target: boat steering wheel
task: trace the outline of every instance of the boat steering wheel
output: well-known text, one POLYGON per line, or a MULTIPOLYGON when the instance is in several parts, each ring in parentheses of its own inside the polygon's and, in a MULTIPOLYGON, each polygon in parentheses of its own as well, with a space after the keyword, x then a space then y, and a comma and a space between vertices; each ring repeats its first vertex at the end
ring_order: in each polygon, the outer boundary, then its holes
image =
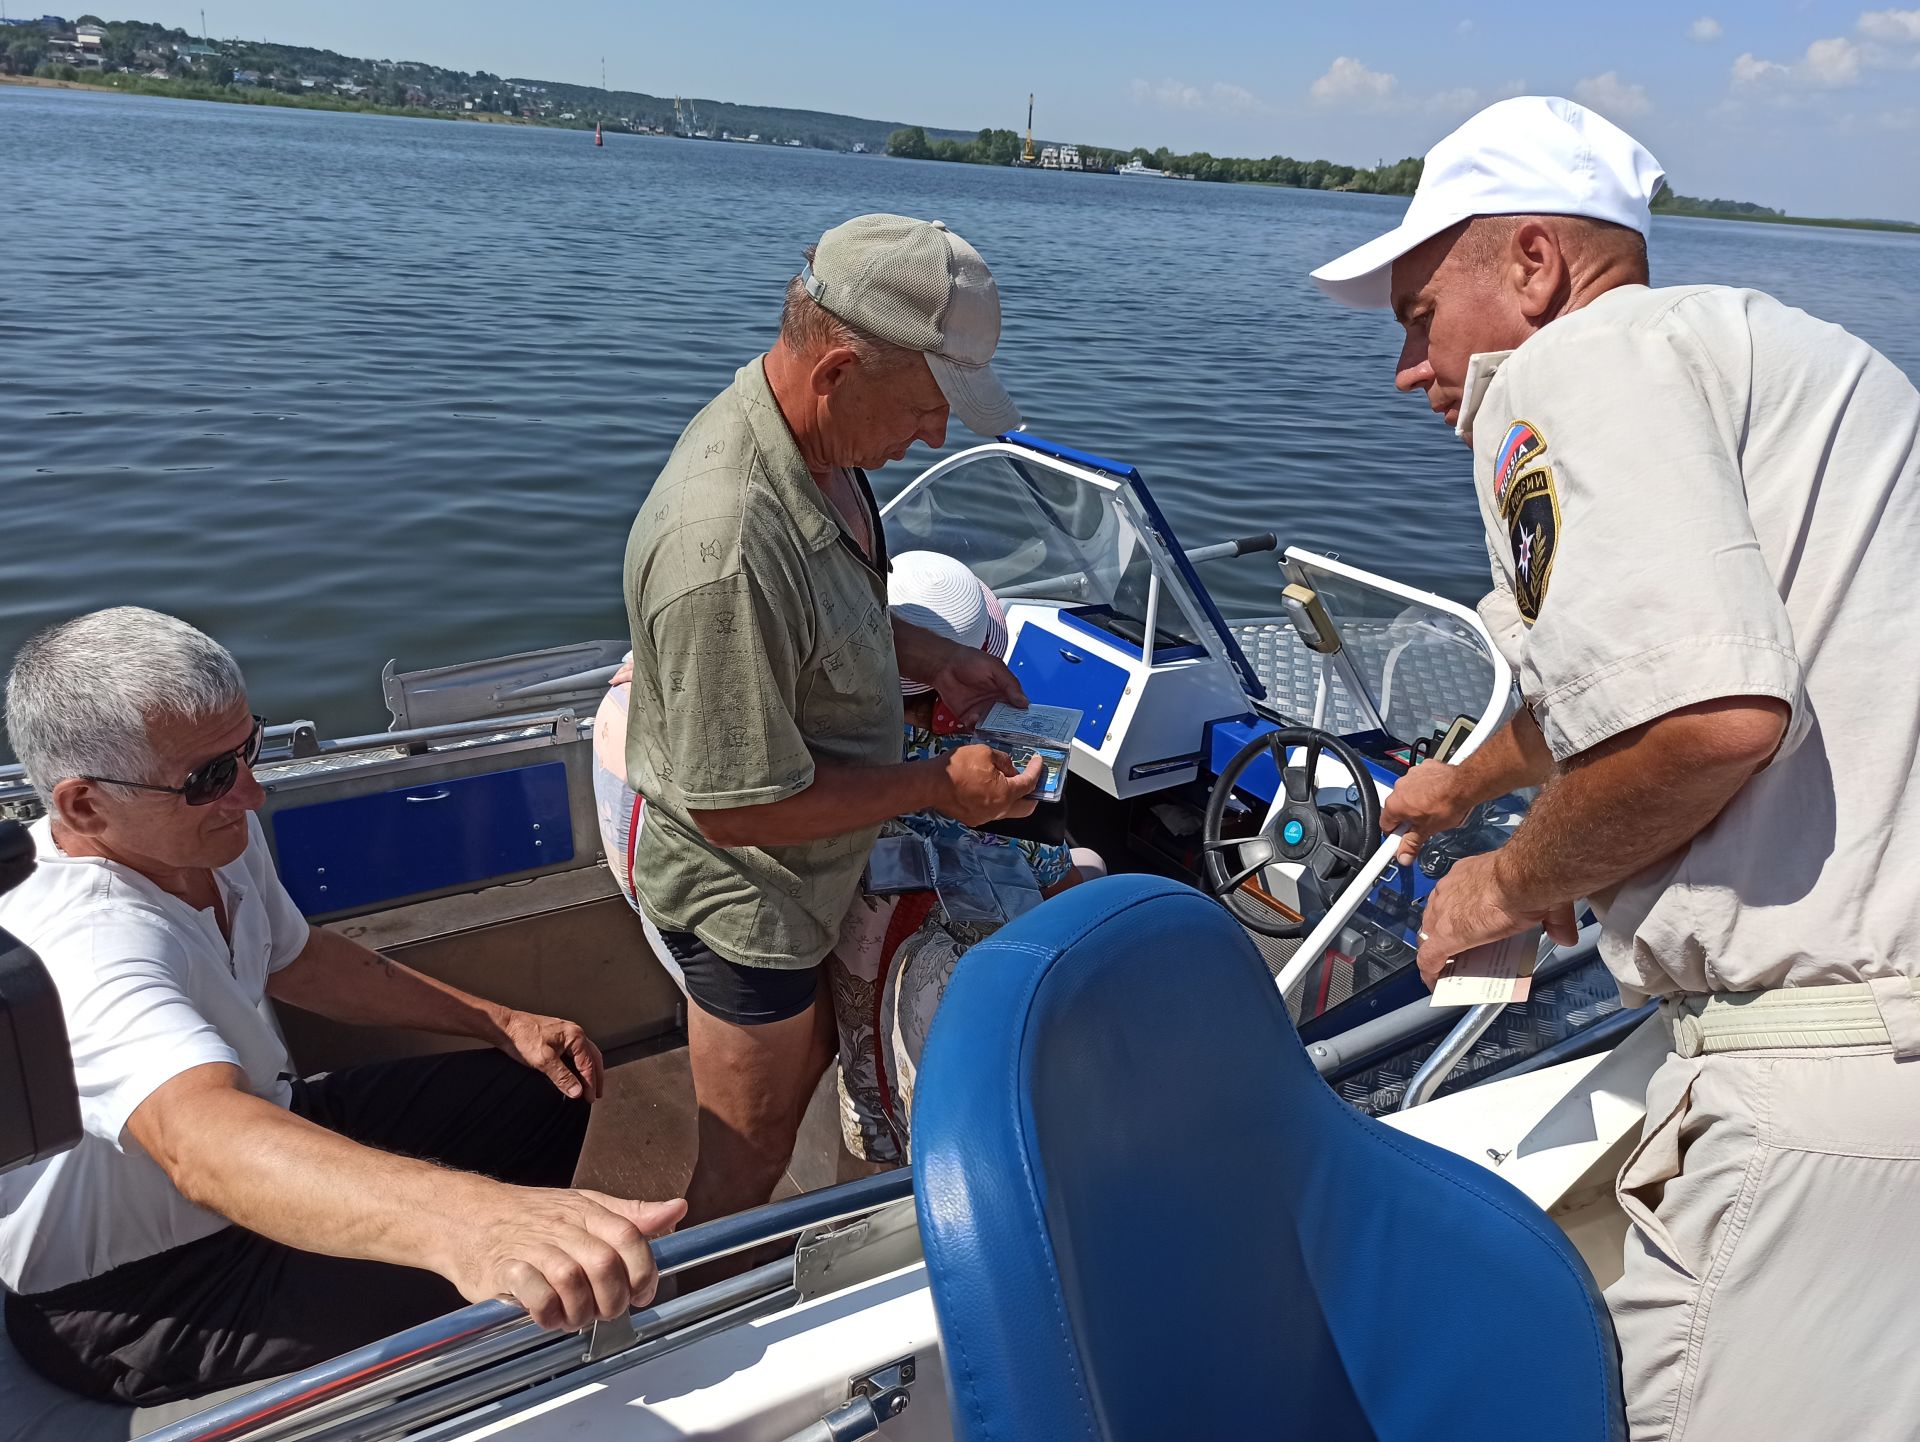
POLYGON ((1380 804, 1371 773, 1362 757, 1340 737, 1316 728, 1293 726, 1270 731, 1252 739, 1226 764, 1210 795, 1203 827, 1203 862, 1208 888, 1248 929, 1284 940, 1303 937, 1327 912, 1364 864, 1365 854, 1379 844, 1380 804), (1237 780, 1256 759, 1271 754, 1284 785, 1279 805, 1255 835, 1230 839, 1223 836, 1228 803, 1237 780), (1243 886, 1267 866, 1289 862, 1302 868, 1297 881, 1302 917, 1291 921, 1272 904, 1245 893, 1243 886), (1316 772, 1322 755, 1331 752, 1354 779, 1338 802, 1320 803, 1316 772), (1304 748, 1302 762, 1288 764, 1289 749, 1304 748))

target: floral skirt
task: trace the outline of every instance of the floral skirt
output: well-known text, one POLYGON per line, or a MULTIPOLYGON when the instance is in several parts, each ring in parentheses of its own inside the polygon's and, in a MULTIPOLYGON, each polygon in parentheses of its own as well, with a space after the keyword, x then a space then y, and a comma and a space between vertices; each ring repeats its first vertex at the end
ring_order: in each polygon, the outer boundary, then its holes
POLYGON ((838 1027, 840 1114, 845 1145, 854 1156, 877 1164, 907 1160, 913 1094, 919 1062, 935 1011, 962 953, 996 928, 947 921, 932 890, 885 896, 860 894, 843 923, 839 941, 826 966, 838 1027))

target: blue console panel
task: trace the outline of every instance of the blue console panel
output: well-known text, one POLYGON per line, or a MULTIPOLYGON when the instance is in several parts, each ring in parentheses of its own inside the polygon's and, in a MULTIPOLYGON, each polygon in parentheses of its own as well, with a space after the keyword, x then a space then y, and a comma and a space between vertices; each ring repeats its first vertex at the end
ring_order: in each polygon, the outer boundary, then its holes
POLYGON ((373 905, 402 897, 464 885, 569 861, 574 855, 565 763, 552 762, 282 809, 270 817, 280 876, 302 913, 318 914, 373 905))
POLYGON ((1095 751, 1103 746, 1130 677, 1128 670, 1032 622, 1022 628, 1007 663, 1032 702, 1079 709, 1083 714, 1076 738, 1095 751))
MULTIPOLYGON (((1281 728, 1272 722, 1249 715, 1212 722, 1208 726, 1207 757, 1209 770, 1216 776, 1222 773, 1233 756, 1255 737, 1281 728)), ((1269 753, 1256 758, 1241 775, 1235 788, 1270 804, 1279 790, 1278 770, 1273 756, 1269 753)), ((1391 788, 1398 779, 1395 774, 1369 757, 1364 757, 1370 770, 1381 784, 1391 788)))

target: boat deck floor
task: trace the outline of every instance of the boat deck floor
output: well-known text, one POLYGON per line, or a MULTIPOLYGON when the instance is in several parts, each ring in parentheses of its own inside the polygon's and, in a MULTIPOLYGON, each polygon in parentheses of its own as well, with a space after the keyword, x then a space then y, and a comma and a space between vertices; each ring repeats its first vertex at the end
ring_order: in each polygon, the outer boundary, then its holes
MULTIPOLYGON (((574 1184, 618 1196, 651 1200, 682 1196, 692 1172, 697 1149, 697 1116, 686 1046, 674 1044, 611 1066, 602 1097, 595 1105, 574 1184)), ((842 1145, 837 1114, 837 1096, 831 1070, 818 1088, 803 1122, 795 1152, 773 1197, 777 1199, 834 1184, 855 1164, 842 1145)))

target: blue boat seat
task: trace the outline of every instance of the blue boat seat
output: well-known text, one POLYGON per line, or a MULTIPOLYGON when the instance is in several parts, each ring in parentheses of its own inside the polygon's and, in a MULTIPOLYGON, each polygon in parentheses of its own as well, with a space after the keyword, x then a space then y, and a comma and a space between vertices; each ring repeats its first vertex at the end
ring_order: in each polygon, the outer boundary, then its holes
POLYGON ((1625 1438, 1616 1347, 1603 1302, 1577 1253, 1545 1214, 1490 1171, 1370 1120, 1338 1099, 1313 1071, 1260 956, 1218 903, 1170 881, 1127 875, 1079 886, 1021 918, 963 957, 933 1025, 917 1087, 913 1143, 917 1205, 954 1409, 955 1436, 966 1442, 1022 1438, 1149 1442, 1207 1438, 1296 1438, 1322 1442, 1526 1442, 1625 1438))

